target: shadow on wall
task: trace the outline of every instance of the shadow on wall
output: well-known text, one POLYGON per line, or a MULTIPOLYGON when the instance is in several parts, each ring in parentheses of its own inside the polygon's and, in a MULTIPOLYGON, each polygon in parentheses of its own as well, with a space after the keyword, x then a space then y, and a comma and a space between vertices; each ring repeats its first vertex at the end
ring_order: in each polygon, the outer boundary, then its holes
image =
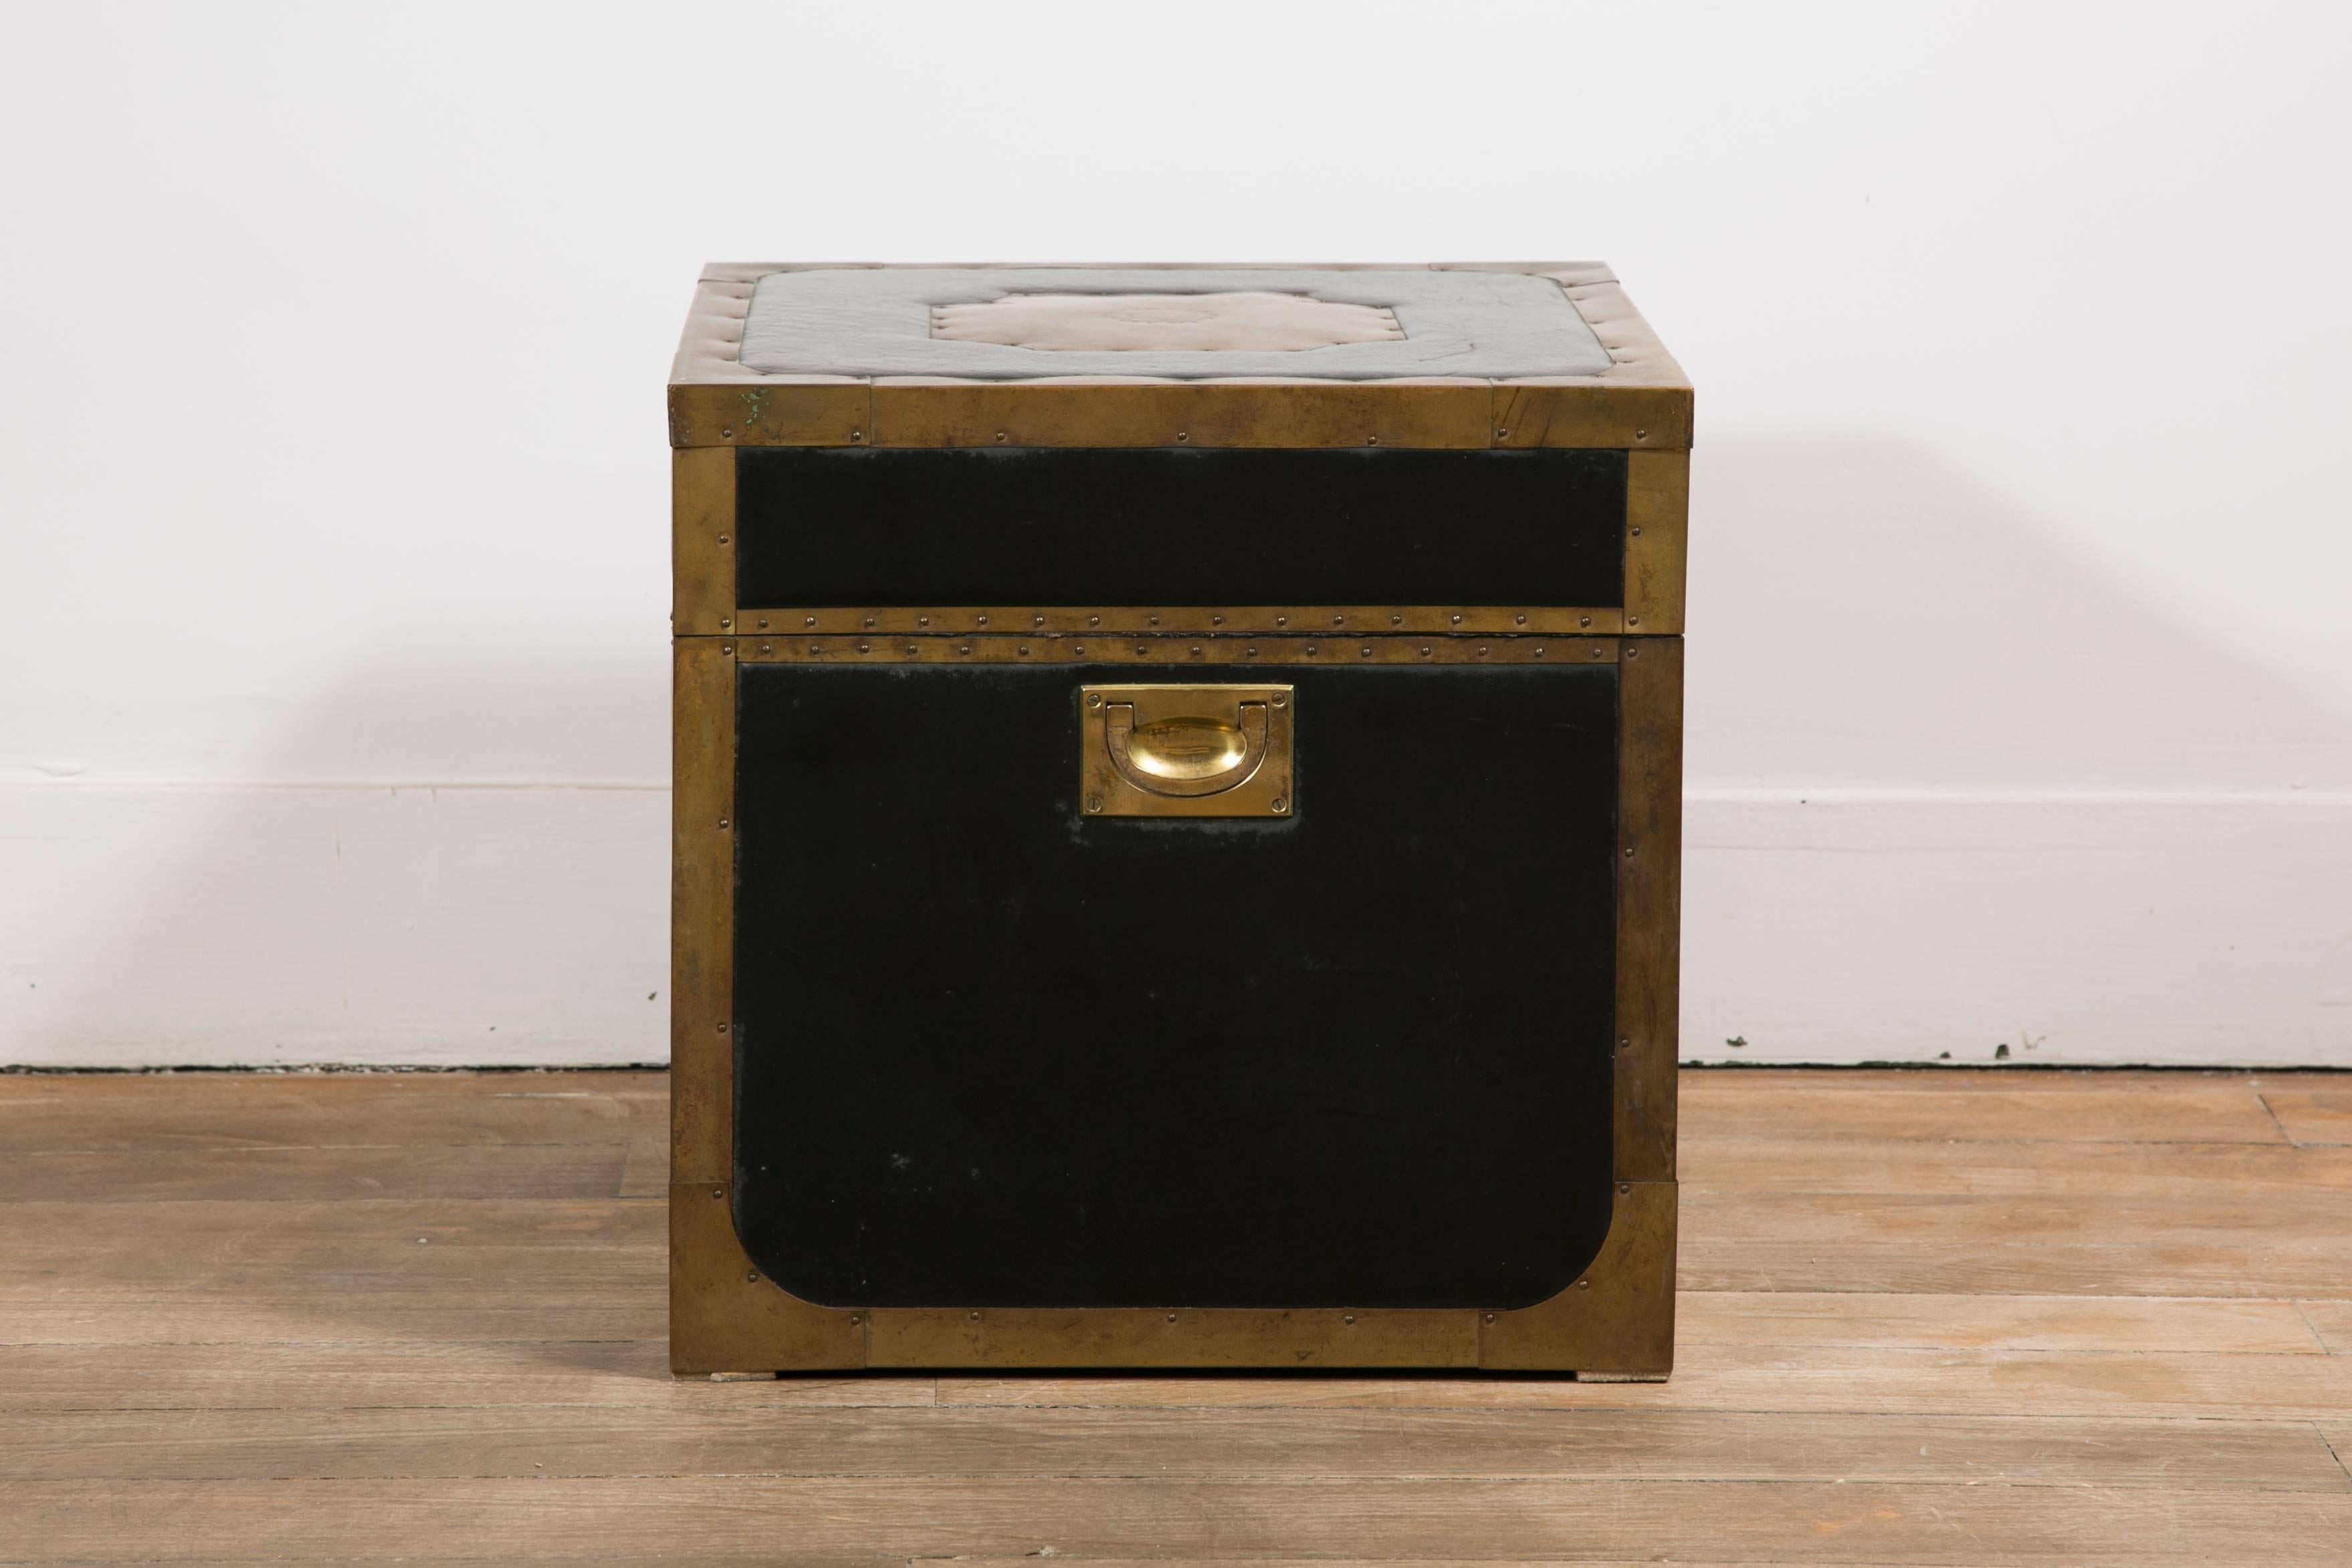
POLYGON ((2352 709, 2329 711, 2242 654, 2262 633, 2243 624, 2186 624, 2067 540, 2051 522, 2022 512, 1930 455, 1900 444, 1703 444, 1695 456, 1690 601, 1689 778, 1694 786, 1975 791, 2153 791, 2352 789, 2352 709))
POLYGON ((0 1060, 55 1065, 639 1062, 667 1060, 667 653, 662 641, 634 637, 650 657, 590 656, 531 670, 493 657, 417 667, 394 650, 361 664, 285 740, 260 785, 55 785, 8 791, 17 831, 0 837, 0 883, 48 890, 40 909, 17 897, 2 903, 0 1060), (628 784, 566 780, 562 763, 580 760, 628 784))

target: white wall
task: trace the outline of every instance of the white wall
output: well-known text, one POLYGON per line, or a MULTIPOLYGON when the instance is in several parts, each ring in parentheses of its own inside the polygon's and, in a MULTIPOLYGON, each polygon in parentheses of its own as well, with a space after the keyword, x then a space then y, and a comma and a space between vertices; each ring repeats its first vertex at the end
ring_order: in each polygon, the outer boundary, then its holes
POLYGON ((1687 1054, 1753 1059, 2158 1060, 2352 1062, 2352 306, 2343 275, 2352 185, 2351 11, 2339 5, 1243 5, 149 6, 12 1, 0 22, 0 1061, 644 1061, 663 1055, 666 473, 660 386, 696 267, 706 258, 1081 259, 1607 257, 1699 384, 1691 646, 1687 1054))

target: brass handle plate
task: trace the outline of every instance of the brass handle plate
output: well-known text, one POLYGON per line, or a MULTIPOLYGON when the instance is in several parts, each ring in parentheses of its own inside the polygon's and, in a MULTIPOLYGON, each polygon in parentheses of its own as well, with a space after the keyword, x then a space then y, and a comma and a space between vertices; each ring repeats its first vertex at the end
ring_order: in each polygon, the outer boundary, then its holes
POLYGON ((1081 813, 1087 817, 1289 817, 1297 810, 1292 797, 1292 732, 1296 694, 1288 685, 1086 685, 1081 692, 1081 813))

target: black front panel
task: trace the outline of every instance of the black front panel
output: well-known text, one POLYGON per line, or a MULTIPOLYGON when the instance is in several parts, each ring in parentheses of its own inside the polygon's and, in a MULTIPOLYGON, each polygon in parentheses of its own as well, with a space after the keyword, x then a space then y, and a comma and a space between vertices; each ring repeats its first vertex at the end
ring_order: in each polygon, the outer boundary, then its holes
POLYGON ((1618 606, 1622 601, 1626 461, 1622 451, 1536 451, 1068 449, 895 450, 744 447, 738 450, 737 601, 745 607, 1241 605, 1618 606))
POLYGON ((1614 667, 1265 667, 1247 675, 1296 685, 1295 814, 1286 821, 1082 820, 1076 792, 1082 683, 1213 680, 1196 668, 743 664, 738 675, 735 1217, 751 1258, 787 1291, 837 1306, 1525 1306, 1567 1288, 1596 1253, 1610 1221, 1616 697, 1614 667))

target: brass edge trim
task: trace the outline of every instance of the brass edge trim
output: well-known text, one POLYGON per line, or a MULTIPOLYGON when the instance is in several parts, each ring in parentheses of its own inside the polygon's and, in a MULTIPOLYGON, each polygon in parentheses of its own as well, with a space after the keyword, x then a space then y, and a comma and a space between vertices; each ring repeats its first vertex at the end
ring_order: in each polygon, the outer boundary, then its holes
POLYGON ((1621 655, 1616 638, 1393 636, 1323 638, 1136 636, 1131 634, 1004 636, 888 635, 877 633, 850 636, 774 636, 733 639, 736 656, 744 663, 933 664, 964 664, 1276 665, 1293 664, 1614 664, 1621 655))
POLYGON ((671 955, 670 976, 672 1181, 731 1181, 731 1004, 733 861, 733 758, 735 736, 736 644, 727 638, 688 638, 674 642, 671 955))
POLYGON ((671 959, 670 1348, 673 1372, 694 1373, 851 1368, 864 1364, 862 1314, 820 1308, 794 1298, 761 1278, 744 1252, 731 1216, 733 817, 736 643, 729 638, 690 637, 674 641, 671 959))
POLYGON ((674 384, 667 390, 671 445, 683 449, 740 446, 855 446, 867 444, 871 423, 871 388, 867 382, 765 377, 743 371, 751 385, 733 379, 719 384, 674 384))
POLYGON ((790 1294, 765 1278, 745 1253, 732 1221, 730 1183, 674 1181, 669 1187, 671 1364, 674 1374, 745 1373, 859 1369, 866 1364, 866 1314, 859 1310, 823 1307, 790 1294))
POLYGON ((1632 638, 1622 643, 1619 685, 1618 831, 1615 991, 1616 1052, 1612 1170, 1620 1181, 1671 1180, 1675 1174, 1684 670, 1684 645, 1680 638, 1632 638))
POLYGON ((1622 631, 1623 612, 1616 606, 911 606, 744 608, 734 612, 739 628, 751 633, 860 633, 936 635, 991 632, 1001 634, 1244 634, 1614 635, 1622 631))
POLYGON ((925 378, 877 378, 873 384, 873 442, 876 445, 922 448, 1005 445, 1048 447, 1168 446, 1302 449, 1376 446, 1474 450, 1488 446, 1493 383, 1483 380, 1306 381, 1155 381, 1064 380, 997 382, 925 378))
POLYGON ((718 634, 732 630, 735 601, 736 455, 730 447, 678 449, 672 453, 672 491, 673 632, 677 634, 718 634))
POLYGON ((1629 452, 1623 593, 1623 631, 1646 635, 1676 634, 1683 631, 1686 576, 1689 451, 1629 452))
POLYGON ((1670 1371, 1673 1360, 1678 1193, 1675 1182, 1620 1182, 1612 1197, 1612 1225, 1599 1254, 1575 1282, 1546 1301, 1528 1308, 1479 1313, 1479 1367, 1484 1370, 1576 1372, 1622 1376, 1660 1376, 1670 1371))
POLYGON ((1479 1313, 1466 1309, 1272 1309, 1164 1308, 874 1309, 869 1314, 869 1368, 1181 1368, 1185 1367, 1319 1368, 1475 1368, 1478 1365, 1479 1313))

